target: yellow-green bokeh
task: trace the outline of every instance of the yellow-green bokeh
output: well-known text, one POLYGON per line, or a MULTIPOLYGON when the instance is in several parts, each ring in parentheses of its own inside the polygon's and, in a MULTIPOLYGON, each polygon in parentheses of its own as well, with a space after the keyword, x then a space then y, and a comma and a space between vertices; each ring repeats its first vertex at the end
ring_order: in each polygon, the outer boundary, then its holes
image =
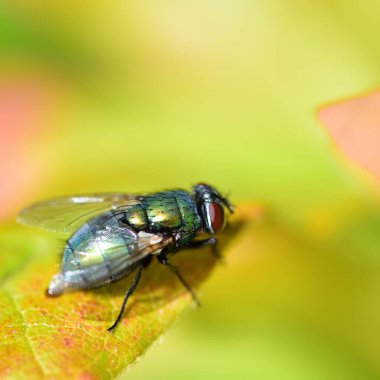
POLYGON ((154 348, 123 378, 220 379, 375 379, 379 378, 380 336, 378 317, 380 281, 378 276, 380 223, 376 187, 373 180, 342 159, 315 117, 317 108, 328 102, 367 91, 379 85, 380 52, 378 46, 380 5, 375 1, 278 1, 272 0, 125 2, 84 1, 79 4, 61 1, 49 3, 34 1, 4 1, 0 11, 1 80, 11 84, 29 83, 43 94, 42 116, 27 135, 22 128, 10 143, 22 147, 24 156, 9 181, 14 184, 16 176, 25 176, 24 187, 7 218, 13 218, 19 206, 42 198, 65 194, 106 191, 151 191, 172 187, 187 187, 198 181, 208 181, 230 195, 233 202, 260 201, 267 206, 268 218, 254 225, 228 259, 228 265, 219 268, 202 290, 203 307, 182 318, 167 336, 163 344, 154 348))

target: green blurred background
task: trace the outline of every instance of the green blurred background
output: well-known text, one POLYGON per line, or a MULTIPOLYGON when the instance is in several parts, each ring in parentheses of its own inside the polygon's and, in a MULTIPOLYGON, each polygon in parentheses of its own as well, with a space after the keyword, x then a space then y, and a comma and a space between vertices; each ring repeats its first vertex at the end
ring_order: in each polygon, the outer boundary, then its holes
POLYGON ((242 209, 246 202, 257 201, 266 204, 267 217, 249 227, 227 259, 227 266, 219 267, 200 292, 203 307, 184 315, 164 339, 164 344, 153 347, 125 378, 208 379, 380 379, 379 189, 375 180, 341 158, 316 118, 316 110, 324 104, 372 89, 379 84, 380 51, 378 46, 380 5, 376 0, 256 1, 83 1, 79 2, 24 0, 2 0, 0 10, 0 116, 1 222, 9 223, 23 205, 39 199, 66 194, 105 191, 145 192, 174 187, 187 187, 199 181, 209 182, 224 192, 242 209))

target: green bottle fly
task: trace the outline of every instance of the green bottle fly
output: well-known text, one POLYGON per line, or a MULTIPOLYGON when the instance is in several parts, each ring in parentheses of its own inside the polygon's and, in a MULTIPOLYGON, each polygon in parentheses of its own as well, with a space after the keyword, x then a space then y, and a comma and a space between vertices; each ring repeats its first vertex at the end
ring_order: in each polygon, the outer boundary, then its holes
POLYGON ((167 256, 185 247, 198 247, 209 244, 216 244, 215 234, 223 230, 226 224, 229 214, 233 212, 232 204, 211 186, 202 183, 193 187, 192 192, 181 190, 171 190, 144 195, 110 193, 59 198, 39 203, 21 211, 17 219, 22 223, 58 232, 73 232, 67 241, 63 254, 61 272, 53 277, 47 291, 49 296, 56 296, 73 289, 88 289, 98 287, 122 278, 134 271, 135 277, 126 295, 118 317, 113 325, 108 330, 112 330, 120 320, 128 298, 133 292, 139 282, 142 270, 148 266, 154 256, 164 265, 174 273, 196 300, 195 294, 176 268, 169 263, 167 256), (199 233, 210 236, 203 240, 195 239, 199 233))

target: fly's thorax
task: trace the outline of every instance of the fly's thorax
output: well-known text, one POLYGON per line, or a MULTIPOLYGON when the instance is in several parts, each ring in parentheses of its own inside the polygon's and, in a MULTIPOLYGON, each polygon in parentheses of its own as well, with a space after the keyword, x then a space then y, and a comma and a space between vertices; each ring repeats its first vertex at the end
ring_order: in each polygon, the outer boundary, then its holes
POLYGON ((173 248, 177 249, 184 246, 193 239, 194 233, 202 227, 201 220, 196 205, 192 196, 189 192, 182 190, 172 190, 148 195, 140 198, 139 211, 144 210, 146 216, 147 224, 146 229, 154 233, 173 235, 175 239, 173 248))
POLYGON ((158 231, 179 228, 182 224, 182 217, 175 197, 173 192, 163 192, 150 195, 145 197, 144 202, 145 211, 147 216, 150 230, 158 231))
POLYGON ((188 192, 181 190, 175 190, 152 194, 145 197, 144 202, 143 201, 148 220, 150 231, 172 233, 177 236, 177 246, 185 245, 189 241, 190 241, 195 231, 201 227, 201 221, 194 202, 191 196, 188 192))

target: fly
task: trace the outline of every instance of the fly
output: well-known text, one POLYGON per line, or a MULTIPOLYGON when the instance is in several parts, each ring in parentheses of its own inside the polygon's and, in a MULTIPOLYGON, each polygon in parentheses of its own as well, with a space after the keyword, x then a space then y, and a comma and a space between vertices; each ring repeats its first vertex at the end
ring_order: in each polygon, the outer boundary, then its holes
POLYGON ((139 283, 143 269, 147 268, 154 257, 174 274, 198 304, 197 297, 177 268, 170 263, 168 257, 184 248, 196 248, 211 244, 215 249, 217 241, 215 235, 225 228, 229 214, 233 214, 233 208, 229 201, 210 185, 199 183, 189 191, 177 189, 143 195, 137 195, 117 193, 109 193, 58 198, 35 204, 21 211, 17 218, 19 222, 28 225, 35 226, 52 231, 72 234, 64 246, 61 271, 53 277, 47 289, 48 296, 58 296, 70 290, 96 288, 118 280, 133 272, 135 273, 132 283, 126 293, 117 318, 107 330, 112 331, 120 321, 127 302, 139 283), (204 236, 200 241, 199 236, 204 236))

